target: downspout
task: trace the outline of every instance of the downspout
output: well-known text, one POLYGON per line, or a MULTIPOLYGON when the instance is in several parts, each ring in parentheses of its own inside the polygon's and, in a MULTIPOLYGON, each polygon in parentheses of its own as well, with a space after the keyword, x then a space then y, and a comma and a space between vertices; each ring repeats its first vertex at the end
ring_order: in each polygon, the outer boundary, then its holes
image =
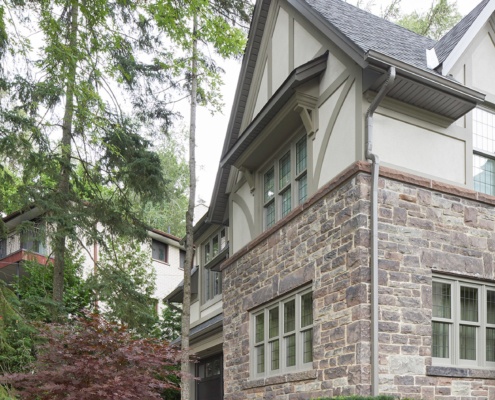
POLYGON ((372 171, 371 175, 372 179, 371 204, 371 258, 370 262, 371 276, 371 319, 372 323, 371 336, 371 376, 372 396, 379 396, 379 365, 378 354, 379 350, 378 339, 378 322, 379 318, 378 301, 378 191, 379 165, 380 161, 378 155, 373 153, 373 114, 380 103, 392 86, 394 82, 396 74, 395 67, 391 66, 388 72, 388 77, 381 87, 378 93, 372 102, 366 114, 365 121, 365 158, 372 162, 372 171))

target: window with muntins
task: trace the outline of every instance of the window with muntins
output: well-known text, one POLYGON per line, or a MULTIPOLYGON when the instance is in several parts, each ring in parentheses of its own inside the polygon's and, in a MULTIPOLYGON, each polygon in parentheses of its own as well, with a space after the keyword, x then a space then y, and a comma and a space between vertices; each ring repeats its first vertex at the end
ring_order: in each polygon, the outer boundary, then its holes
POLYGON ((313 299, 311 290, 307 289, 294 295, 288 296, 253 313, 251 318, 253 331, 252 336, 251 356, 252 376, 255 378, 283 374, 288 372, 311 369, 313 358, 313 299))
MULTIPOLYGON (((203 255, 204 253, 203 265, 207 265, 215 259, 222 251, 226 249, 228 243, 227 238, 227 233, 225 228, 223 228, 208 239, 203 246, 203 255)), ((203 268, 203 302, 210 300, 222 293, 222 287, 221 272, 212 271, 210 268, 203 268)))
POLYGON ((482 108, 477 108, 473 110, 473 147, 474 151, 473 158, 473 173, 474 189, 480 192, 492 195, 495 195, 495 113, 482 108))
POLYGON ((437 277, 433 280, 432 295, 432 357, 435 365, 452 365, 482 367, 495 367, 495 285, 491 285, 470 281, 446 279, 437 277))
POLYGON ((305 136, 293 142, 286 151, 282 152, 281 156, 263 173, 262 184, 263 182, 263 213, 264 227, 268 228, 274 225, 276 221, 284 217, 296 206, 303 203, 307 198, 307 138, 305 136))

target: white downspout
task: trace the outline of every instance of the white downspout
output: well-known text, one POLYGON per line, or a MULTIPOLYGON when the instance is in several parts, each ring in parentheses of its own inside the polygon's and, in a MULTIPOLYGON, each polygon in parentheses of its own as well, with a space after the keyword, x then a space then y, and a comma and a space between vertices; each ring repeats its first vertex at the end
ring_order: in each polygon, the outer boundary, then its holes
POLYGON ((372 396, 379 396, 379 365, 378 354, 379 350, 378 339, 378 322, 379 318, 378 299, 378 191, 379 165, 380 161, 378 155, 373 153, 373 114, 380 103, 392 86, 394 82, 396 74, 395 67, 391 66, 388 72, 388 77, 381 87, 378 93, 371 104, 366 114, 365 121, 365 158, 372 162, 372 171, 371 212, 371 257, 370 261, 371 277, 371 319, 372 323, 371 332, 371 376, 372 396))

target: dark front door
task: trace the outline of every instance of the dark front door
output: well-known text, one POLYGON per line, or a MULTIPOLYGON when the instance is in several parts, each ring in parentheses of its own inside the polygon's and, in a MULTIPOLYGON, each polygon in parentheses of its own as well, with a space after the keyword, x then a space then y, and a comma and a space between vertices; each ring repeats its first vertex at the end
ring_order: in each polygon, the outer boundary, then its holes
POLYGON ((196 382, 196 400, 223 400, 223 359, 222 354, 203 360, 200 360, 196 366, 196 377, 199 378, 196 382))

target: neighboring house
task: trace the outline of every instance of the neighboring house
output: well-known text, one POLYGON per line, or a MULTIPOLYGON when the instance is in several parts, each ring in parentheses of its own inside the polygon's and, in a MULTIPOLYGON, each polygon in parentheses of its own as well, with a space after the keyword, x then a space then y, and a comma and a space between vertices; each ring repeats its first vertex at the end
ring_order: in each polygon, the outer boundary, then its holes
MULTIPOLYGON (((191 347, 201 358, 195 374, 206 387, 213 377, 222 377, 224 399, 307 399, 348 394, 386 394, 423 400, 495 400, 495 14, 495 0, 484 0, 438 42, 415 34, 339 0, 257 0, 209 213, 203 224, 212 230, 196 235, 198 273, 197 297, 191 316, 191 347), (227 233, 229 258, 211 267, 222 272, 222 302, 210 305, 209 260, 206 256, 222 225, 227 233)), ((195 391, 196 400, 222 398, 220 391, 195 391)))
POLYGON ((39 220, 40 213, 36 208, 32 208, 25 212, 15 212, 3 218, 3 222, 5 223, 8 233, 6 238, 0 240, 0 279, 10 284, 18 277, 22 276, 25 272, 21 265, 27 261, 36 261, 41 264, 45 264, 51 260, 51 250, 50 245, 39 239, 44 235, 40 231, 46 230, 46 225, 39 220), (29 222, 34 221, 34 225, 19 232, 16 228, 24 222, 29 222))
MULTIPOLYGON (((39 231, 46 229, 46 225, 42 222, 40 209, 32 208, 25 212, 15 212, 3 218, 9 233, 5 239, 0 239, 0 278, 8 283, 12 283, 16 276, 22 276, 25 272, 21 265, 29 259, 44 264, 53 259, 50 243, 42 240, 43 234, 39 231), (34 226, 19 231, 19 225, 25 222, 34 222, 34 226)), ((148 233, 149 240, 142 244, 141 250, 148 254, 156 276, 156 289, 153 296, 156 300, 158 313, 162 308, 162 299, 172 291, 183 278, 183 266, 185 252, 179 238, 165 232, 153 228, 148 233)), ((101 256, 100 246, 96 243, 81 250, 81 254, 84 258, 83 263, 83 273, 85 277, 97 270, 97 263, 101 256)))

